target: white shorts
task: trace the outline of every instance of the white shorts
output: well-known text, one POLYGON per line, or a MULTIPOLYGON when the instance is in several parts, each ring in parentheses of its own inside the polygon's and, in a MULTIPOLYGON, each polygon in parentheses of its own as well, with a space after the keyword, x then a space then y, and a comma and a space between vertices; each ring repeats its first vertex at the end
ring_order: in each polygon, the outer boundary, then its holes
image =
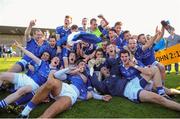
POLYGON ((134 102, 139 102, 139 94, 142 89, 143 91, 143 89, 140 85, 140 80, 137 78, 135 78, 133 79, 127 83, 127 84, 124 91, 124 96, 130 100, 134 102))
POLYGON ((35 82, 34 81, 34 80, 25 74, 23 74, 15 73, 15 78, 13 79, 13 83, 15 86, 15 90, 20 88, 24 86, 30 85, 32 87, 32 91, 36 91, 39 87, 39 85, 35 82))
POLYGON ((74 85, 70 84, 70 85, 66 83, 62 83, 62 88, 60 94, 58 96, 54 97, 50 94, 51 98, 55 99, 56 100, 61 96, 67 96, 71 98, 72 105, 76 102, 78 97, 80 94, 78 90, 74 85))

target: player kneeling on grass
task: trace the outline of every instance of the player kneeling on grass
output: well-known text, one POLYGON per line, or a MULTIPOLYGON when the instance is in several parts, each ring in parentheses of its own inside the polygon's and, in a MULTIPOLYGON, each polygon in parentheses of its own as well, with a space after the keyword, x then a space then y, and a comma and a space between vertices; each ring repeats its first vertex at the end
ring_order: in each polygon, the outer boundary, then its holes
POLYGON ((58 71, 53 74, 52 73, 50 74, 47 82, 39 88, 35 95, 22 112, 20 116, 18 117, 27 117, 31 111, 32 110, 40 103, 41 103, 43 99, 47 97, 50 92, 51 97, 55 99, 56 101, 39 117, 43 118, 47 118, 54 117, 58 114, 68 109, 76 102, 78 97, 80 97, 87 100, 90 98, 101 99, 99 100, 109 101, 112 97, 108 95, 106 95, 102 96, 97 94, 92 91, 88 91, 88 86, 87 88, 88 83, 88 79, 85 78, 87 77, 83 74, 85 70, 85 62, 83 60, 77 61, 77 65, 76 69, 66 68, 58 71), (70 84, 64 83, 60 80, 63 80, 67 78, 72 83, 70 84), (67 76, 66 73, 69 72, 71 73, 71 76, 67 76))
POLYGON ((44 62, 46 61, 40 59, 24 48, 17 42, 14 44, 19 48, 37 64, 38 64, 38 70, 32 74, 33 75, 28 76, 25 74, 17 73, 5 72, 0 74, 0 86, 2 85, 3 81, 7 81, 15 85, 15 90, 17 90, 17 91, 11 94, 4 99, 0 101, 0 108, 4 108, 10 104, 17 100, 22 96, 27 93, 34 91, 36 91, 40 86, 46 82, 49 74, 51 70, 51 68, 56 67, 58 66, 59 62, 59 58, 57 57, 55 57, 52 59, 50 65, 48 62, 44 62))

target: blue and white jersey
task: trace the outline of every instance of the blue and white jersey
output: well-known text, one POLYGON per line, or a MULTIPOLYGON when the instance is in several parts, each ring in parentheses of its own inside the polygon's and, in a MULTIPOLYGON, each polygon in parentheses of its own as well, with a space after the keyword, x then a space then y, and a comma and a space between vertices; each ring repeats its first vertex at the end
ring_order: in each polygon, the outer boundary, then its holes
POLYGON ((83 51, 85 55, 90 55, 91 54, 96 50, 97 46, 94 44, 89 44, 89 46, 84 48, 83 51))
POLYGON ((83 27, 79 27, 78 30, 80 31, 84 31, 83 27))
POLYGON ((141 56, 142 58, 142 62, 145 66, 150 65, 151 65, 156 61, 155 56, 155 52, 152 46, 151 48, 149 48, 144 51, 143 52, 141 56))
MULTIPOLYGON (((133 78, 138 77, 140 78, 140 76, 141 78, 140 73, 142 73, 133 67, 126 68, 123 64, 120 64, 119 66, 119 70, 121 74, 122 77, 128 80, 132 80, 133 78)), ((144 63, 143 65, 140 61, 137 60, 137 65, 141 67, 144 67, 144 63)))
POLYGON ((40 54, 40 56, 43 52, 48 51, 49 52, 51 57, 49 58, 52 58, 56 56, 57 47, 55 46, 56 47, 51 47, 50 44, 46 44, 48 45, 42 45, 44 46, 40 47, 40 52, 39 50, 40 54))
POLYGON ((72 75, 74 76, 69 76, 68 80, 72 83, 70 84, 74 84, 72 85, 77 86, 75 87, 79 90, 80 94, 80 98, 84 100, 86 100, 87 96, 88 87, 90 86, 90 81, 88 80, 85 84, 84 82, 80 75, 72 75))
POLYGON ((105 29, 100 25, 99 24, 98 28, 100 31, 101 32, 105 29))
POLYGON ((109 38, 109 31, 107 29, 103 29, 102 33, 105 38, 109 38))
POLYGON ((61 61, 61 66, 65 67, 64 66, 64 60, 62 59, 68 58, 71 50, 67 48, 62 48, 62 50, 60 54, 59 53, 60 63, 61 61))
POLYGON ((61 48, 61 46, 66 44, 67 43, 68 35, 65 35, 65 36, 59 39, 58 39, 56 44, 58 45, 56 46, 60 46, 61 48))
MULTIPOLYGON (((48 42, 44 42, 43 45, 39 46, 35 40, 36 39, 31 38, 31 40, 27 42, 26 49, 27 50, 34 54, 35 56, 39 57, 40 55, 40 47, 46 45, 47 43, 48 42)), ((27 60, 25 61, 30 62, 32 59, 26 55, 24 55, 22 59, 27 60)))
POLYGON ((62 56, 63 58, 67 58, 68 57, 71 50, 67 48, 63 48, 62 51, 62 56))
POLYGON ((141 61, 142 63, 142 55, 143 53, 142 46, 138 44, 136 48, 137 48, 134 55, 135 59, 141 61))
POLYGON ((128 43, 127 40, 120 38, 122 37, 117 37, 116 40, 116 47, 117 45, 119 49, 122 50, 123 50, 124 46, 127 46, 128 43))
POLYGON ((119 38, 124 39, 124 35, 123 32, 125 31, 121 31, 120 35, 117 37, 121 37, 119 38))
POLYGON ((69 35, 71 32, 70 28, 66 29, 65 30, 64 26, 60 26, 56 28, 56 34, 59 34, 60 35, 60 39, 67 35, 69 35))
POLYGON ((33 75, 34 75, 35 72, 37 72, 39 67, 38 64, 36 64, 33 60, 29 62, 28 63, 26 67, 27 69, 26 75, 30 77, 33 75), (34 71, 32 71, 30 70, 28 65, 32 65, 34 67, 34 71))
POLYGON ((88 28, 84 29, 83 27, 79 27, 78 30, 81 31, 85 31, 86 33, 87 29, 88 28))
POLYGON ((49 63, 42 60, 41 61, 41 62, 37 69, 36 73, 35 71, 34 74, 31 76, 30 77, 40 86, 46 82, 48 78, 48 76, 51 70, 49 63))

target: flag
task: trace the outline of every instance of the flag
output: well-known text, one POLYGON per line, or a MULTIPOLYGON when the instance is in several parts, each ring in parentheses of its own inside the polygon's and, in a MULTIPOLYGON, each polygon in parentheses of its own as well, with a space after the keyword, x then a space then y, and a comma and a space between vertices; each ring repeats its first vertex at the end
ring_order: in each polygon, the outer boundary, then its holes
POLYGON ((69 45, 74 45, 72 44, 76 43, 80 41, 83 41, 89 43, 96 44, 102 42, 102 39, 99 38, 95 35, 90 33, 86 33, 86 32, 81 31, 79 32, 74 32, 69 35, 67 41, 69 45))

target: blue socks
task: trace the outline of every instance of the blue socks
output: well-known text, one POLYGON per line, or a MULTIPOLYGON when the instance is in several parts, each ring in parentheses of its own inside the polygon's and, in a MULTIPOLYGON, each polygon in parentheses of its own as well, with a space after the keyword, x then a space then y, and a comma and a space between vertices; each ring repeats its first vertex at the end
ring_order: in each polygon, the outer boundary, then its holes
POLYGON ((34 92, 30 92, 32 93, 27 93, 27 94, 23 96, 14 103, 17 105, 19 105, 29 102, 35 94, 34 92))
POLYGON ((25 116, 29 115, 29 113, 36 107, 36 103, 35 105, 34 103, 30 101, 24 109, 21 114, 21 115, 25 116))
POLYGON ((0 108, 4 108, 5 107, 9 105, 3 100, 1 100, 0 103, 0 108))
POLYGON ((157 87, 157 93, 160 95, 164 95, 165 93, 165 91, 163 87, 157 87))

